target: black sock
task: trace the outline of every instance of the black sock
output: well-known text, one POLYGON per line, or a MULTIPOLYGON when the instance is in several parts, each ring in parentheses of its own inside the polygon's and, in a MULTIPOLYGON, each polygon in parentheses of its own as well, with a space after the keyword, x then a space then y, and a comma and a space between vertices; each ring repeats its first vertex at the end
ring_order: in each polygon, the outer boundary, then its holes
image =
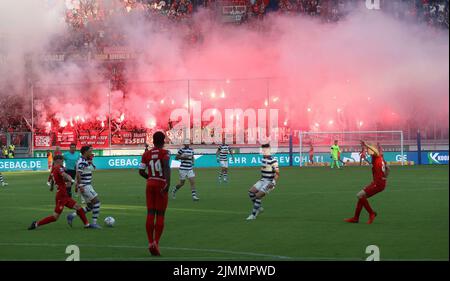
POLYGON ((251 201, 254 203, 256 198, 256 194, 250 191, 249 191, 248 195, 249 195, 251 201))
POLYGON ((252 213, 255 217, 257 213, 261 206, 261 199, 255 199, 253 207, 253 209, 252 213))

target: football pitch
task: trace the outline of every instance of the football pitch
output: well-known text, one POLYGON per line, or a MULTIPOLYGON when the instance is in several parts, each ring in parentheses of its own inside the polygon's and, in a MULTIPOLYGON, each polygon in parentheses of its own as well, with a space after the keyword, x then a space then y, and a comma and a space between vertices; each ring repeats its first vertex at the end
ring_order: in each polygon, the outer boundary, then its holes
MULTIPOLYGON (((63 260, 67 259, 66 248, 69 244, 79 246, 81 260, 211 260, 274 260, 278 261, 303 260, 366 260, 366 246, 375 245, 379 247, 381 260, 449 260, 449 177, 448 166, 410 166, 405 167, 392 167, 386 190, 369 200, 378 215, 373 225, 367 225, 367 213, 363 210, 360 224, 343 223, 343 219, 353 216, 356 199, 355 194, 372 179, 370 167, 346 167, 338 171, 322 167, 312 168, 281 168, 281 176, 276 189, 263 200, 264 211, 255 221, 245 221, 252 207, 246 191, 259 179, 260 173, 257 168, 230 169, 230 184, 217 184, 217 169, 196 169, 199 202, 192 201, 188 183, 178 192, 175 200, 170 199, 166 217, 166 226, 160 243, 161 257, 151 257, 147 249, 147 240, 145 230, 145 180, 139 176, 137 170, 98 171, 94 173, 94 185, 102 203, 100 218, 102 223, 105 216, 112 216, 117 220, 113 228, 104 227, 99 230, 83 229, 81 222, 77 217, 73 228, 69 228, 65 218, 69 211, 65 210, 59 221, 32 231, 26 230, 31 222, 52 214, 54 206, 54 193, 49 192, 46 182, 48 174, 40 172, 4 173, 9 183, 6 188, 0 188, 0 260, 63 260)), ((173 170, 172 187, 178 179, 178 171, 173 170)))

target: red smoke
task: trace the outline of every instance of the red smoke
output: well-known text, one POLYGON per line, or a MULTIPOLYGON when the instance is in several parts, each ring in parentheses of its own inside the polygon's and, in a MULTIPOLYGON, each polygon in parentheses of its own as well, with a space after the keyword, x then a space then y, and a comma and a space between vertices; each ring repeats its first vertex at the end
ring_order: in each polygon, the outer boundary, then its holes
MULTIPOLYGON (((186 107, 189 93, 192 105, 201 101, 203 109, 216 108, 222 111, 227 108, 278 108, 280 112, 280 123, 296 129, 311 130, 345 130, 385 128, 402 129, 408 124, 427 126, 443 119, 438 125, 448 129, 449 58, 448 32, 435 31, 427 27, 399 21, 374 11, 356 10, 341 22, 327 24, 299 16, 270 15, 260 22, 257 31, 248 25, 234 26, 222 26, 212 21, 202 12, 195 15, 192 29, 182 25, 172 26, 163 31, 149 24, 117 19, 118 25, 128 36, 128 46, 141 52, 139 59, 126 65, 129 81, 155 81, 172 80, 166 82, 144 83, 128 82, 128 93, 111 93, 111 111, 115 119, 125 113, 126 119, 149 127, 166 126, 172 108, 186 107), (193 32, 201 33, 203 39, 195 44, 186 42, 186 36, 193 32), (255 79, 262 77, 271 77, 274 79, 255 79)), ((36 92, 37 97, 47 103, 38 109, 45 120, 45 112, 57 110, 66 121, 81 116, 105 120, 110 110, 109 105, 108 84, 78 85, 60 89, 61 94, 49 96, 52 91, 42 90, 36 92)), ((82 67, 70 63, 54 71, 39 69, 38 75, 41 82, 94 81, 104 80, 95 67, 82 67)), ((20 73, 15 72, 9 79, 16 79, 20 73)), ((55 25, 55 30, 60 31, 59 25, 55 25)), ((43 36, 42 41, 49 40, 43 36)))

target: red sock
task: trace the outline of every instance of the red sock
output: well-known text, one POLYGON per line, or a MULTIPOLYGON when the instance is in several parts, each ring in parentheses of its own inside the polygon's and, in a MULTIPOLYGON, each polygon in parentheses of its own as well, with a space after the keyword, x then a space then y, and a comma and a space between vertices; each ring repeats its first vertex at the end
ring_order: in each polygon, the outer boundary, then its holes
POLYGON ((164 216, 160 216, 160 215, 156 217, 156 223, 155 236, 155 240, 158 245, 159 243, 159 241, 164 229, 164 216))
POLYGON ((48 177, 48 182, 50 182, 52 178, 52 174, 51 173, 48 177))
POLYGON ((359 219, 360 215, 363 205, 362 201, 361 200, 360 198, 357 203, 356 210, 355 209, 355 214, 354 218, 359 219))
POLYGON ((41 220, 36 224, 39 226, 40 226, 51 223, 56 221, 56 220, 54 216, 49 216, 41 220))
POLYGON ((153 235, 155 227, 155 215, 153 214, 149 214, 147 215, 146 228, 149 244, 152 244, 154 240, 153 237, 153 235))
POLYGON ((359 200, 361 200, 364 207, 367 211, 369 214, 373 214, 374 212, 369 203, 367 199, 367 198, 364 197, 359 200))
POLYGON ((85 226, 89 224, 89 222, 87 218, 83 209, 81 208, 75 212, 77 213, 77 214, 80 218, 84 224, 85 226))

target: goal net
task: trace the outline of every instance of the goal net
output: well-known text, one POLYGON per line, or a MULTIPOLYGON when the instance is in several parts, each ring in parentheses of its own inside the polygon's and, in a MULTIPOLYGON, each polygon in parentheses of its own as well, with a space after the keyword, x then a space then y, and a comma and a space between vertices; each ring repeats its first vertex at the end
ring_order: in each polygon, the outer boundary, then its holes
MULTIPOLYGON (((331 162, 330 151, 331 146, 336 139, 341 150, 340 160, 347 165, 367 165, 369 161, 362 161, 360 153, 362 149, 360 141, 363 140, 372 145, 376 146, 380 146, 386 161, 392 164, 404 165, 406 158, 404 151, 403 131, 345 131, 341 132, 299 132, 299 142, 300 146, 299 151, 299 163, 300 167, 305 166, 326 166, 331 162)), ((367 159, 370 160, 370 155, 367 159)))

